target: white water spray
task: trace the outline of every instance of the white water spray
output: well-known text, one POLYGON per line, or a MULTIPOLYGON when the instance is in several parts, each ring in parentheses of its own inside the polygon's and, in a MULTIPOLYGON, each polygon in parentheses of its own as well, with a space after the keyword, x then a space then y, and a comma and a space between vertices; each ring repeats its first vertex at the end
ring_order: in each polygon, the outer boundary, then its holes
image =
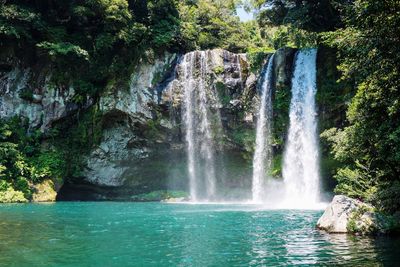
POLYGON ((290 107, 290 125, 284 157, 283 168, 283 175, 286 193, 284 205, 295 208, 298 207, 305 208, 314 206, 318 203, 320 190, 319 159, 319 149, 318 145, 315 97, 317 89, 316 86, 316 61, 317 49, 305 49, 298 52, 296 57, 294 74, 292 80, 292 97, 290 107))
POLYGON ((208 71, 207 67, 208 61, 208 51, 197 51, 185 54, 182 64, 184 79, 184 100, 183 119, 186 131, 187 155, 190 193, 192 201, 209 201, 215 199, 216 195, 215 151, 214 143, 213 128, 221 127, 221 123, 211 124, 213 115, 210 109, 213 103, 217 98, 211 90, 207 90, 207 79, 208 71))
POLYGON ((252 198, 253 202, 261 202, 265 199, 266 171, 270 170, 272 162, 272 148, 271 144, 272 138, 272 117, 273 113, 272 102, 272 80, 274 55, 272 55, 269 61, 262 80, 261 91, 262 94, 257 122, 256 133, 256 144, 253 162, 252 194, 252 198))

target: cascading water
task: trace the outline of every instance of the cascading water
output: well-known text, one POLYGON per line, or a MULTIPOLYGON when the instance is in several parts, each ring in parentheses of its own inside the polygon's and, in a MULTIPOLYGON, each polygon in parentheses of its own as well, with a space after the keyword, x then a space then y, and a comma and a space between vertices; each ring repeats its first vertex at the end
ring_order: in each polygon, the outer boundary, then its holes
POLYGON ((258 117, 257 119, 256 136, 256 144, 253 162, 252 194, 252 198, 253 202, 262 202, 265 198, 265 189, 266 172, 271 168, 272 158, 272 148, 271 143, 272 125, 271 123, 273 110, 272 107, 272 89, 271 91, 272 84, 271 79, 272 81, 274 54, 270 58, 262 79, 261 92, 262 93, 258 117))
MULTIPOLYGON (((211 90, 207 90, 207 79, 208 71, 207 67, 208 61, 208 51, 196 51, 187 54, 184 56, 182 64, 184 79, 184 98, 183 119, 186 131, 186 136, 188 168, 190 193, 192 201, 209 201, 215 199, 216 195, 215 152, 213 130, 222 131, 221 129, 213 129, 222 127, 220 122, 212 124, 212 116, 211 107, 217 98, 211 90)), ((219 115, 216 120, 220 119, 219 115)))
POLYGON ((316 85, 316 61, 317 49, 305 49, 298 52, 296 56, 294 74, 292 80, 292 97, 290 107, 290 124, 285 153, 284 152, 283 175, 286 193, 284 203, 290 207, 299 207, 304 208, 311 207, 318 203, 319 199, 319 185, 320 181, 319 170, 319 152, 317 132, 316 109, 315 105, 316 85))

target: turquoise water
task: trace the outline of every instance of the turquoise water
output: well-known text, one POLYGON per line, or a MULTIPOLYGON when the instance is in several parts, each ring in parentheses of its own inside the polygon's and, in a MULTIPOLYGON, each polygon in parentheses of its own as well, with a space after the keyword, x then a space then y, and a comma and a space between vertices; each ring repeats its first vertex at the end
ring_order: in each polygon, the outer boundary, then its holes
POLYGON ((365 266, 392 265, 400 261, 400 243, 398 239, 382 238, 374 239, 336 235, 328 235, 313 228, 322 211, 276 210, 258 210, 255 206, 237 205, 196 205, 184 204, 89 202, 67 202, 50 204, 20 204, 0 205, 0 266, 239 266, 336 265, 340 264, 365 266))

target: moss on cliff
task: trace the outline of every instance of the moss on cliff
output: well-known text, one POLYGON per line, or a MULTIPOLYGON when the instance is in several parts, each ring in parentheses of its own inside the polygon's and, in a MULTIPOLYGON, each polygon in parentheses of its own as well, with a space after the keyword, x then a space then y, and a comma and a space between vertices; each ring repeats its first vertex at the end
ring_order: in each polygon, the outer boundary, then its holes
POLYGON ((82 171, 85 166, 84 160, 94 146, 99 144, 102 136, 103 118, 101 113, 97 105, 96 105, 89 108, 55 123, 49 133, 45 141, 49 147, 53 148, 55 152, 63 163, 63 166, 60 170, 59 177, 55 182, 58 188, 63 182, 73 180, 81 177, 82 171))

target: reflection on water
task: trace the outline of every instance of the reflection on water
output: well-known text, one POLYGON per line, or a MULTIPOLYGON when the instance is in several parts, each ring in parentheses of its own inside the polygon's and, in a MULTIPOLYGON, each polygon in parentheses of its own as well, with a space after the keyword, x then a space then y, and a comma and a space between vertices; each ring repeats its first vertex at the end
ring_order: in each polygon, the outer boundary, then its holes
POLYGON ((263 210, 251 205, 177 205, 154 203, 57 203, 49 205, 0 205, 0 266, 250 266, 337 265, 361 266, 394 265, 399 261, 400 243, 398 239, 388 238, 380 238, 374 239, 344 235, 328 235, 313 228, 322 211, 282 210, 263 210))

